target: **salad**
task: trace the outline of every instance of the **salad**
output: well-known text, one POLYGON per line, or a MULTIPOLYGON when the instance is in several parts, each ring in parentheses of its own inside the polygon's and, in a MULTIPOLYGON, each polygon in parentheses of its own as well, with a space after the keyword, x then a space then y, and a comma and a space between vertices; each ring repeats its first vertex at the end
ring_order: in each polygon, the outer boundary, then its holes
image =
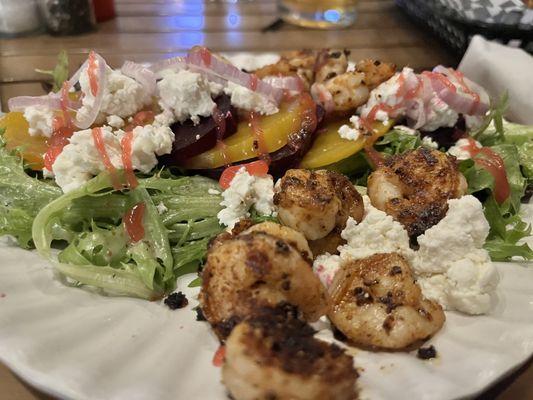
POLYGON ((93 52, 72 77, 68 78, 68 62, 63 54, 53 74, 53 91, 42 97, 21 96, 9 100, 9 112, 0 118, 0 234, 14 237, 21 248, 34 249, 52 262, 70 285, 90 285, 107 294, 133 296, 153 300, 173 292, 178 276, 201 270, 210 241, 224 230, 237 227, 244 218, 256 222, 279 220, 274 198, 274 180, 292 168, 335 171, 348 176, 353 183, 364 188, 369 174, 389 157, 422 148, 437 149, 454 157, 467 183, 467 192, 481 201, 490 232, 484 246, 494 261, 533 260, 533 250, 522 240, 531 234, 531 227, 520 217, 521 203, 529 198, 533 184, 533 128, 505 121, 506 96, 491 100, 484 89, 451 68, 440 67, 419 74, 406 67, 398 73, 392 64, 367 59, 349 66, 347 52, 339 50, 303 51, 284 53, 278 62, 252 72, 239 69, 225 58, 202 47, 195 47, 184 57, 173 58, 148 66, 127 61, 120 69, 112 69, 101 56, 93 52))

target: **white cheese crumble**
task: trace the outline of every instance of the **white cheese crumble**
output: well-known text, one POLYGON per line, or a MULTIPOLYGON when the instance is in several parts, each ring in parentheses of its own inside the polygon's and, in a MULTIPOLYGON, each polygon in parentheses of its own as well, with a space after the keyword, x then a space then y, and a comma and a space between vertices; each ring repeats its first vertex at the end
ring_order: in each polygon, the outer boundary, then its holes
POLYGON ((352 116, 350 119, 352 126, 347 125, 343 125, 339 128, 338 132, 341 138, 348 140, 356 141, 362 136, 361 125, 360 117, 356 116, 352 116))
POLYGON ((340 256, 324 255, 314 263, 314 269, 326 287, 338 269, 342 268, 342 263, 348 260, 365 258, 378 253, 396 252, 405 257, 409 262, 425 297, 435 300, 448 310, 456 310, 469 314, 482 314, 490 311, 491 301, 491 294, 495 289, 499 278, 496 270, 490 259, 489 254, 482 248, 489 231, 489 225, 484 216, 481 203, 473 196, 468 195, 448 201, 449 209, 445 217, 437 224, 418 237, 419 250, 413 251, 409 246, 409 238, 403 226, 388 215, 372 206, 367 196, 363 197, 365 204, 365 216, 359 225, 351 217, 341 235, 347 241, 346 245, 339 247, 340 256))
POLYGON ((387 124, 389 120, 389 116, 388 113, 383 110, 378 110, 375 116, 376 120, 381 121, 385 124, 387 124))
POLYGON ((417 108, 410 108, 407 112, 407 116, 416 121, 420 112, 425 112, 425 122, 417 128, 426 131, 433 131, 441 127, 453 127, 457 122, 459 114, 452 109, 434 93, 429 102, 425 103, 424 110, 417 108))
POLYGON ((210 117, 216 104, 211 97, 211 88, 210 84, 206 78, 200 74, 184 70, 177 71, 168 71, 163 75, 163 79, 157 83, 160 97, 159 104, 163 110, 162 114, 156 116, 157 123, 163 125, 169 125, 175 122, 183 122, 190 119, 196 124, 200 122, 200 117, 210 117))
POLYGON ((40 136, 51 137, 53 130, 53 123, 54 115, 52 110, 47 107, 39 106, 29 106, 24 109, 24 117, 27 121, 29 125, 29 132, 30 136, 40 136))
POLYGON ((223 201, 220 203, 224 208, 219 212, 217 216, 220 223, 232 229, 239 220, 250 216, 250 210, 252 205, 259 214, 268 216, 276 214, 273 202, 274 191, 273 188, 273 179, 270 175, 264 176, 254 176, 249 174, 243 166, 236 174, 232 180, 228 188, 222 192, 223 201))
POLYGON ((221 192, 217 190, 211 188, 209 189, 208 190, 208 194, 215 195, 220 195, 221 192))
POLYGON ((422 286, 427 288, 429 297, 437 298, 446 309, 455 309, 471 314, 482 314, 488 312, 490 308, 491 298, 490 293, 495 290, 498 280, 498 275, 487 251, 482 248, 490 228, 484 215, 481 203, 474 196, 469 195, 456 199, 448 200, 449 209, 445 217, 436 225, 427 230, 424 234, 418 237, 419 249, 416 253, 412 264, 422 286))
POLYGON ((377 253, 388 253, 395 252, 407 257, 411 256, 412 251, 409 246, 409 238, 407 232, 401 224, 393 219, 393 217, 378 209, 372 206, 369 197, 365 195, 363 197, 365 208, 365 214, 363 220, 358 224, 354 219, 350 217, 347 222, 345 229, 341 232, 341 237, 347 241, 346 245, 339 247, 341 259, 362 259, 377 253))
POLYGON ((107 117, 107 124, 113 128, 118 129, 124 127, 125 123, 124 120, 120 117, 116 115, 111 115, 107 117))
MULTIPOLYGON (((103 95, 99 114, 96 120, 97 125, 105 122, 106 116, 113 115, 123 118, 130 116, 141 110, 151 102, 151 98, 147 94, 142 85, 133 79, 123 74, 119 71, 106 67, 106 83, 103 95)), ((86 67, 82 72, 79 79, 80 86, 84 96, 82 99, 82 106, 77 112, 78 117, 88 113, 90 109, 94 106, 95 98, 92 94, 90 87, 90 82, 86 67)))
POLYGON ((341 267, 341 258, 337 255, 331 255, 328 253, 319 256, 314 260, 313 265, 313 272, 317 275, 324 286, 328 287, 332 284, 334 276, 341 267))
POLYGON ((438 149, 439 146, 437 142, 434 141, 431 137, 427 136, 426 136, 422 138, 422 145, 433 149, 438 149))
POLYGON ((277 113, 279 110, 276 105, 276 104, 270 101, 264 96, 245 87, 229 81, 227 85, 223 91, 231 98, 231 102, 234 107, 249 111, 254 111, 264 115, 269 115, 277 113))
MULTIPOLYGON (((466 138, 462 138, 457 141, 454 145, 448 149, 447 153, 455 157, 459 160, 464 160, 472 158, 472 155, 468 149, 470 145, 470 141, 466 138)), ((477 141, 475 141, 475 147, 480 148, 483 146, 477 141)))
MULTIPOLYGON (((80 187, 94 176, 105 170, 101 155, 95 145, 91 129, 75 132, 61 153, 56 159, 52 167, 56 182, 62 189, 66 193, 76 189, 80 187)), ((146 173, 150 172, 157 164, 156 155, 170 154, 175 134, 167 127, 155 127, 150 124, 143 127, 137 127, 133 130, 132 151, 131 157, 133 168, 146 173)), ((113 132, 110 127, 104 126, 101 131, 106 151, 114 168, 123 169, 121 139, 124 131, 113 132)))
MULTIPOLYGON (((374 107, 383 104, 390 106, 396 106, 402 102, 404 98, 396 96, 400 87, 399 79, 402 74, 405 81, 416 79, 415 74, 411 68, 405 67, 401 72, 396 74, 388 80, 382 83, 370 92, 369 99, 366 104, 361 107, 359 111, 363 117, 367 117, 374 107)), ((379 110, 376 116, 379 115, 383 119, 387 120, 392 117, 395 117, 399 115, 404 115, 405 111, 405 107, 400 107, 394 111, 393 115, 389 115, 383 110, 379 110)))

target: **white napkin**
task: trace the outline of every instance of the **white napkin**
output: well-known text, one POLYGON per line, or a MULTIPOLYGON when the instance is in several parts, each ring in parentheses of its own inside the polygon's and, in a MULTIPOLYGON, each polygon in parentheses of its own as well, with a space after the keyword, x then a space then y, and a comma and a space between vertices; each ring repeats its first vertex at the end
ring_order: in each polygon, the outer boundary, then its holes
POLYGON ((481 36, 475 35, 472 40, 459 66, 459 70, 463 72, 467 77, 485 88, 491 97, 498 98, 506 89, 509 94, 509 110, 506 117, 513 122, 533 125, 533 57, 523 50, 488 41, 481 36))

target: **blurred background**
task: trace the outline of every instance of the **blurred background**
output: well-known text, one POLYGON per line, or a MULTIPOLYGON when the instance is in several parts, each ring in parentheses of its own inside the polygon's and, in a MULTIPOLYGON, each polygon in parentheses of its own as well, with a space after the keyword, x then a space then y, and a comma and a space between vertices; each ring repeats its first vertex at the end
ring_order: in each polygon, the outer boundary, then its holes
POLYGON ((64 49, 69 53, 71 73, 76 69, 92 48, 103 55, 112 66, 119 67, 126 59, 149 62, 181 54, 194 45, 204 45, 216 51, 229 52, 276 52, 292 49, 333 47, 350 49, 353 60, 371 57, 419 69, 441 64, 456 66, 467 47, 470 37, 476 33, 531 50, 533 16, 530 1, 512 0, 217 0, 0 0, 0 98, 4 109, 8 98, 20 94, 35 95, 43 93, 41 82, 46 78, 34 69, 50 70, 55 65, 58 53, 64 49))

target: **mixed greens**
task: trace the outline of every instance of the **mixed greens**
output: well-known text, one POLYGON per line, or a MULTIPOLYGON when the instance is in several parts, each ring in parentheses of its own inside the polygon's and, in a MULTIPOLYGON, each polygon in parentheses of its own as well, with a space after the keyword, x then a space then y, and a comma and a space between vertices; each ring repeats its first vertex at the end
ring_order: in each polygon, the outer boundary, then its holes
MULTIPOLYGON (((509 261, 516 257, 528 260, 533 259, 533 250, 522 240, 531 235, 532 230, 531 225, 523 221, 520 213, 522 201, 528 201, 527 193, 533 186, 533 127, 516 124, 505 121, 502 116, 505 109, 505 99, 489 113, 483 126, 473 134, 482 145, 491 149, 503 158, 510 187, 510 197, 501 204, 496 201, 494 195, 495 181, 493 175, 470 159, 461 161, 458 167, 468 181, 468 194, 474 194, 483 204, 486 217, 491 229, 485 245, 493 261, 509 261)), ((393 128, 376 143, 375 148, 386 156, 401 154, 424 145, 420 132, 412 132, 393 128)), ((366 180, 371 170, 370 163, 361 152, 337 164, 334 169, 351 176, 355 184, 366 186, 366 180)), ((446 148, 441 146, 439 150, 446 151, 446 148)))
MULTIPOLYGON (((174 289, 178 276, 198 271, 204 261, 209 241, 224 229, 216 216, 222 208, 219 183, 206 177, 177 175, 165 168, 152 175, 137 177, 138 185, 124 190, 114 189, 116 177, 108 170, 101 173, 78 188, 65 194, 53 181, 42 178, 43 158, 54 138, 28 135, 28 122, 19 110, 0 119, 0 236, 10 235, 25 249, 35 248, 40 254, 53 262, 70 283, 94 286, 109 294, 134 296, 149 299, 160 298, 174 289), (143 204, 142 225, 143 234, 141 240, 133 240, 126 221, 128 213, 139 204, 143 204)), ((505 201, 498 201, 496 177, 476 162, 477 155, 458 164, 468 183, 468 191, 483 202, 485 215, 491 227, 485 246, 493 260, 533 259, 533 250, 522 240, 531 234, 531 226, 521 219, 521 204, 533 186, 533 127, 509 123, 503 119, 507 104, 507 96, 503 96, 488 112, 481 126, 473 132, 467 132, 464 127, 444 128, 429 135, 403 127, 394 127, 394 117, 384 122, 374 121, 372 129, 374 149, 386 157, 401 154, 432 143, 445 152, 457 139, 457 128, 463 137, 471 137, 502 158, 510 193, 505 201)), ((349 176, 355 184, 365 186, 373 165, 364 150, 366 138, 350 141, 339 136, 339 129, 345 120, 323 121, 310 94, 304 93, 281 105, 279 113, 263 118, 261 128, 271 159, 270 172, 281 175, 286 169, 299 164, 301 168, 334 170, 349 176), (271 141, 278 147, 268 146, 271 141)), ((184 124, 174 125, 175 141, 173 152, 167 159, 178 161, 179 170, 197 168, 201 171, 222 172, 227 154, 218 145, 219 127, 211 117, 194 127, 184 124), (183 164, 181 158, 185 150, 194 155, 183 164)), ((257 137, 247 120, 232 121, 229 99, 226 105, 219 101, 218 107, 229 112, 228 135, 233 134, 231 145, 232 162, 239 164, 250 160, 249 148, 256 145, 257 137)), ((53 77, 52 91, 57 93, 68 78, 68 57, 63 51, 53 71, 39 71, 53 77)), ((255 222, 276 219, 259 215, 251 209, 251 219, 255 222)), ((130 182, 124 172, 119 170, 120 179, 130 182)), ((142 110, 133 119, 148 113, 142 110)), ((200 284, 199 277, 191 285, 200 284)))
POLYGON ((139 186, 131 191, 115 191, 108 173, 102 173, 77 190, 64 195, 59 188, 45 180, 28 176, 19 157, 6 150, 2 140, 0 150, 0 193, 2 209, 0 213, 0 235, 13 235, 21 247, 28 248, 34 245, 39 253, 53 261, 60 272, 75 282, 98 287, 111 294, 129 295, 150 299, 159 298, 173 289, 178 276, 197 270, 205 255, 208 240, 222 230, 215 215, 220 211, 220 197, 208 189, 219 190, 218 182, 202 177, 176 177, 167 172, 139 180, 139 186), (132 206, 141 202, 147 205, 143 223, 145 232, 144 239, 132 244, 123 225, 123 217, 132 206), (56 258, 52 251, 53 242, 61 248, 56 258))

